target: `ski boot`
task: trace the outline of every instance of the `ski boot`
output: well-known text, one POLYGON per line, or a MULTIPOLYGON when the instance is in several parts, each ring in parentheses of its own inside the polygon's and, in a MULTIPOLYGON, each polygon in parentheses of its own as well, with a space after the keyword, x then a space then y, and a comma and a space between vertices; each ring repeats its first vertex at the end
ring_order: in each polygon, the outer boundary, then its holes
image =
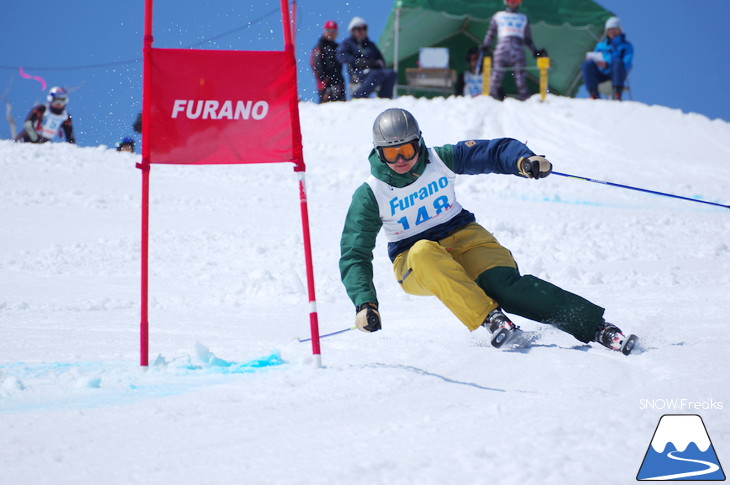
POLYGON ((489 314, 482 325, 492 334, 491 343, 494 348, 499 348, 513 337, 519 329, 519 327, 512 323, 506 315, 498 308, 489 313, 489 314))
POLYGON ((625 355, 629 355, 634 348, 638 339, 637 335, 629 334, 628 336, 624 335, 618 327, 602 319, 602 322, 598 325, 595 338, 595 341, 611 350, 622 352, 625 355))

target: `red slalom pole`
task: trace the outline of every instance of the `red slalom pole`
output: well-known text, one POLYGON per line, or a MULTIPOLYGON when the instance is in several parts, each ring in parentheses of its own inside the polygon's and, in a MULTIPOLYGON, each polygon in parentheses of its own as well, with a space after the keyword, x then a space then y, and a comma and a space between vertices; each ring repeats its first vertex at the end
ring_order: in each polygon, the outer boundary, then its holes
MULTIPOLYGON (((310 330, 312 342, 312 351, 316 368, 321 366, 321 354, 314 280, 313 263, 305 179, 305 167, 303 156, 300 123, 298 107, 297 90, 295 89, 290 100, 290 112, 292 116, 292 143, 295 166, 294 170, 298 173, 299 179, 300 206, 301 214, 308 295, 310 310, 310 330)), ((282 24, 284 36, 285 50, 288 54, 291 67, 295 74, 294 78, 296 83, 296 64, 292 34, 293 29, 290 22, 288 0, 280 0, 282 15, 282 24)))
POLYGON ((140 365, 146 367, 148 364, 149 347, 148 302, 148 276, 149 242, 148 238, 149 230, 149 179, 150 165, 144 162, 136 165, 142 172, 142 199, 141 206, 142 210, 141 241, 141 287, 140 316, 140 365))
POLYGON ((318 326, 318 318, 315 291, 312 255, 306 191, 304 178, 305 174, 303 170, 298 172, 299 177, 300 203, 306 268, 307 284, 310 308, 310 331, 312 343, 312 350, 315 360, 315 367, 321 367, 321 361, 320 338, 318 326))
POLYGON ((142 172, 141 227, 141 274, 140 329, 140 366, 148 367, 149 357, 148 290, 149 228, 149 185, 150 163, 150 149, 149 145, 151 92, 150 59, 153 39, 152 32, 152 22, 153 0, 145 0, 145 16, 143 46, 143 84, 142 129, 142 162, 136 165, 142 172))

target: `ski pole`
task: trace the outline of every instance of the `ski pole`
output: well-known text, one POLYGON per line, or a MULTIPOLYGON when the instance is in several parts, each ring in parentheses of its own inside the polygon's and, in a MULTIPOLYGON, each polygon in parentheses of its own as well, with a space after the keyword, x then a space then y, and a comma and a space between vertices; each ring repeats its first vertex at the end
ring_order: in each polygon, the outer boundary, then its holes
MULTIPOLYGON (((348 328, 322 335, 319 336, 320 339, 349 331, 354 329, 358 327, 354 326, 349 328, 348 328)), ((310 341, 311 337, 309 338, 301 339, 297 339, 300 343, 310 341)))
POLYGON ((552 174, 561 176, 605 185, 639 191, 647 193, 675 198, 695 202, 716 206, 722 207, 730 210, 730 205, 725 205, 717 203, 686 197, 651 190, 625 185, 604 181, 589 178, 585 177, 562 173, 553 171, 552 174))

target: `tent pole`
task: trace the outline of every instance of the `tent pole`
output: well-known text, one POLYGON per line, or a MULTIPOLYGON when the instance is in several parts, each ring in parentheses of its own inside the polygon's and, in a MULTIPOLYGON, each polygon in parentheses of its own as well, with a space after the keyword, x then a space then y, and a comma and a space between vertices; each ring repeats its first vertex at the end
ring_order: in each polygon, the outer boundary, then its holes
MULTIPOLYGON (((400 2, 398 2, 398 6, 395 11, 394 34, 394 62, 393 67, 397 77, 398 75, 399 60, 399 43, 400 21, 400 2)), ((397 78, 396 79, 396 88, 395 93, 397 98, 397 78)))

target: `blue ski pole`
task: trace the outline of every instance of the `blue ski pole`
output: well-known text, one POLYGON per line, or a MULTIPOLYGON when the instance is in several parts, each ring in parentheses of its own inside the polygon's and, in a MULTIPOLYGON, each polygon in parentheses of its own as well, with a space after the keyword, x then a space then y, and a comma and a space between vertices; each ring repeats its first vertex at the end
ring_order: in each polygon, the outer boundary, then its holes
MULTIPOLYGON (((320 335, 320 339, 349 331, 354 329, 358 327, 354 326, 352 327, 337 331, 326 334, 320 335)), ((300 339, 297 340, 300 342, 306 342, 311 340, 311 336, 310 338, 300 339)))
POLYGON ((695 202, 716 206, 722 207, 730 210, 730 205, 725 205, 717 203, 686 197, 660 192, 646 189, 599 180, 553 171, 552 174, 566 177, 615 187, 628 189, 648 193, 680 199, 695 202))

